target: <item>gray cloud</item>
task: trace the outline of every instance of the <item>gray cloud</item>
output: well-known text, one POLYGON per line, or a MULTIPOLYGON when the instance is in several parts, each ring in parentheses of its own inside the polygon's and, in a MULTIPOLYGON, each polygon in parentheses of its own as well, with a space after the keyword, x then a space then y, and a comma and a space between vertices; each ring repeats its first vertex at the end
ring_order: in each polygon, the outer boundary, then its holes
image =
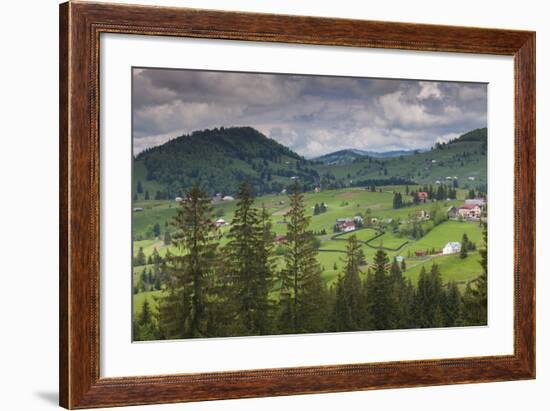
POLYGON ((345 78, 337 77, 217 72, 163 69, 133 69, 133 118, 134 152, 138 152, 193 130, 223 126, 251 126, 308 158, 344 148, 356 148, 382 151, 407 148, 428 148, 438 141, 446 141, 474 128, 485 127, 487 122, 487 88, 485 84, 382 79, 345 78))

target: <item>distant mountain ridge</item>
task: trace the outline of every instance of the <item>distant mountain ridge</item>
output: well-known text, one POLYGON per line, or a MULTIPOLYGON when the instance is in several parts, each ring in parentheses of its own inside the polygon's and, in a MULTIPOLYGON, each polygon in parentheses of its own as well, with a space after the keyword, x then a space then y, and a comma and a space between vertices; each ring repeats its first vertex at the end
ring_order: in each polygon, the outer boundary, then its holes
POLYGON ((343 164, 355 161, 358 158, 365 157, 365 156, 377 158, 389 158, 412 155, 416 153, 425 151, 427 150, 394 150, 382 152, 357 149, 344 149, 310 159, 313 161, 319 161, 326 164, 343 164))

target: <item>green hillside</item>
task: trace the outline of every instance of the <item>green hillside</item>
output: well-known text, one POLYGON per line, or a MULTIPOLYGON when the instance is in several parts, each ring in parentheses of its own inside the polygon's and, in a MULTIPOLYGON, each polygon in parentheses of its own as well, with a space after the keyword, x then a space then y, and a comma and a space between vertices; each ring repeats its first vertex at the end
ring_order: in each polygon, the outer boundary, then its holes
POLYGON ((221 128, 199 131, 174 139, 160 146, 151 148, 139 154, 134 162, 134 189, 138 199, 143 199, 148 191, 150 199, 165 199, 183 195, 196 181, 211 195, 218 193, 233 195, 241 181, 248 180, 258 195, 273 192, 280 192, 288 183, 291 177, 298 177, 305 182, 312 182, 318 177, 316 171, 309 166, 308 162, 293 151, 249 127, 221 128), (139 181, 142 190, 136 189, 139 181))
POLYGON ((139 154, 134 161, 134 201, 171 199, 181 195, 197 181, 211 195, 218 193, 233 196, 241 182, 248 181, 252 186, 256 195, 262 195, 279 193, 290 186, 294 178, 299 178, 302 186, 308 191, 319 185, 324 189, 338 189, 352 187, 416 184, 424 185, 449 184, 465 189, 474 189, 485 192, 487 181, 487 128, 473 130, 447 143, 438 143, 430 150, 402 156, 383 158, 366 155, 358 155, 355 150, 352 158, 346 154, 346 161, 323 162, 318 160, 307 160, 291 150, 250 127, 221 128, 199 131, 174 139, 160 146, 151 148, 139 154))
POLYGON ((419 184, 426 184, 449 183, 455 180, 460 188, 473 188, 486 192, 487 176, 487 128, 470 131, 451 142, 436 145, 431 150, 411 155, 384 159, 369 157, 361 157, 348 164, 320 165, 316 167, 319 173, 330 188, 338 188, 351 185, 358 186, 370 185, 370 181, 385 179, 397 178, 414 181, 419 184))

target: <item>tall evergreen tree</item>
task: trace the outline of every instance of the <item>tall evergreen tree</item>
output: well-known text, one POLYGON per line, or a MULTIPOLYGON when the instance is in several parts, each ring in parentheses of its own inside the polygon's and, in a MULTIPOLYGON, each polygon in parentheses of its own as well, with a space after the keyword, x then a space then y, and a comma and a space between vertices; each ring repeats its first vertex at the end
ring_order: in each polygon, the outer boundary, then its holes
POLYGON ((141 312, 139 314, 138 318, 133 321, 133 332, 134 340, 139 341, 146 341, 155 340, 159 338, 159 333, 156 321, 152 313, 148 299, 146 298, 142 306, 141 312))
POLYGON ((456 282, 452 281, 453 282, 448 283, 445 291, 445 295, 443 308, 445 325, 447 327, 453 327, 459 325, 461 317, 460 315, 461 311, 461 295, 456 282))
POLYGON ((487 237, 487 227, 485 224, 483 231, 483 247, 479 249, 479 251, 481 258, 480 263, 482 267, 482 274, 473 281, 468 283, 463 296, 462 313, 463 321, 464 325, 487 325, 487 246, 488 242, 487 237))
POLYGON ((228 237, 229 241, 226 247, 228 268, 233 271, 236 283, 239 315, 248 334, 267 334, 270 325, 269 316, 270 307, 269 300, 269 292, 272 286, 272 276, 273 270, 271 225, 267 211, 264 207, 259 215, 259 210, 253 207, 254 199, 252 195, 251 188, 247 182, 240 186, 235 214, 228 237))
POLYGON ((390 268, 389 278, 390 286, 392 308, 391 313, 393 316, 391 323, 394 328, 408 328, 412 327, 412 312, 414 293, 413 285, 403 277, 399 263, 394 259, 390 268))
POLYGON ((166 265, 170 279, 167 283, 167 293, 160 305, 160 321, 167 338, 189 338, 206 336, 208 295, 216 262, 216 254, 217 244, 214 240, 215 226, 213 219, 209 196, 196 183, 187 194, 176 214, 173 224, 176 231, 173 237, 174 244, 179 250, 178 254, 171 255, 166 265), (173 310, 174 314, 168 314, 169 310, 173 310))
POLYGON ((134 265, 138 266, 145 265, 146 263, 146 257, 145 255, 142 247, 140 247, 136 256, 134 259, 134 265))
POLYGON ((228 236, 229 241, 226 247, 227 263, 234 274, 237 290, 237 297, 239 304, 239 314, 246 330, 250 333, 255 334, 254 315, 256 308, 255 284, 259 265, 258 245, 261 241, 262 235, 257 209, 253 207, 254 199, 252 195, 251 188, 248 183, 243 183, 240 187, 237 195, 238 199, 234 216, 228 236))
POLYGON ((272 329, 273 317, 273 302, 269 299, 269 294, 273 287, 276 266, 273 241, 274 237, 270 216, 266 207, 262 205, 260 216, 260 225, 262 233, 261 240, 258 246, 259 255, 258 256, 258 273, 256 289, 257 304, 254 322, 256 328, 260 334, 269 334, 272 329))
POLYGON ((444 300, 444 294, 440 272, 437 264, 433 264, 429 273, 422 267, 419 277, 415 302, 415 316, 418 327, 427 328, 444 326, 443 308, 442 304, 444 300))
POLYGON ((382 250, 378 250, 375 255, 374 260, 374 273, 371 282, 368 286, 367 293, 367 306, 371 319, 373 328, 377 330, 393 329, 393 309, 391 295, 391 289, 386 267, 389 261, 386 253, 382 250))
POLYGON ((332 329, 335 331, 351 331, 360 330, 364 322, 364 313, 365 309, 361 292, 361 288, 360 271, 359 267, 361 263, 362 255, 361 245, 354 234, 348 240, 346 252, 344 275, 339 277, 336 290, 336 299, 333 312, 332 329))
POLYGON ((314 237, 308 230, 310 218, 306 215, 303 195, 296 180, 291 189, 289 197, 290 203, 290 210, 287 215, 287 241, 284 254, 285 268, 280 272, 281 292, 281 331, 298 333, 320 331, 324 326, 324 321, 322 317, 322 299, 325 288, 321 276, 321 270, 316 258, 317 251, 314 244, 314 237))

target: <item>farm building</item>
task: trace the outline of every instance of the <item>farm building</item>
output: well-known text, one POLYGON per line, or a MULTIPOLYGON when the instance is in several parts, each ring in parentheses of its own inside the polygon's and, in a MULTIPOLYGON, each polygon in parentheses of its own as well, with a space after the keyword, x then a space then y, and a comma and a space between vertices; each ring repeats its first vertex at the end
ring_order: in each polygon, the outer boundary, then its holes
POLYGON ((225 226, 226 224, 225 220, 222 218, 219 219, 215 221, 215 225, 218 227, 225 226))
POLYGON ((175 201, 178 202, 182 202, 183 200, 183 198, 181 197, 175 197, 175 201))
POLYGON ((481 209, 479 205, 471 204, 462 204, 458 209, 458 214, 461 218, 469 220, 479 220, 481 216, 481 209))
POLYGON ((143 210, 143 208, 141 207, 137 207, 132 210, 135 212, 142 212, 143 210))
POLYGON ((225 196, 221 199, 224 201, 234 201, 234 197, 230 196, 225 196))
POLYGON ((339 231, 346 232, 352 231, 356 229, 355 222, 350 218, 340 218, 336 220, 336 225, 339 231))
POLYGON ((363 222, 363 218, 359 215, 355 215, 357 216, 354 216, 353 220, 355 223, 359 223, 362 224, 363 222))
POLYGON ((349 232, 355 230, 356 227, 354 222, 353 221, 351 222, 346 222, 341 226, 341 230, 345 232, 349 232))
POLYGON ((458 211, 457 207, 453 206, 450 206, 447 210, 447 215, 449 219, 456 219, 458 216, 458 211))
POLYGON ((460 252, 461 248, 461 243, 457 242, 448 242, 443 249, 443 254, 455 254, 460 252))
POLYGON ((416 196, 419 202, 425 203, 429 198, 429 196, 427 192, 425 192, 421 191, 417 193, 416 196))

